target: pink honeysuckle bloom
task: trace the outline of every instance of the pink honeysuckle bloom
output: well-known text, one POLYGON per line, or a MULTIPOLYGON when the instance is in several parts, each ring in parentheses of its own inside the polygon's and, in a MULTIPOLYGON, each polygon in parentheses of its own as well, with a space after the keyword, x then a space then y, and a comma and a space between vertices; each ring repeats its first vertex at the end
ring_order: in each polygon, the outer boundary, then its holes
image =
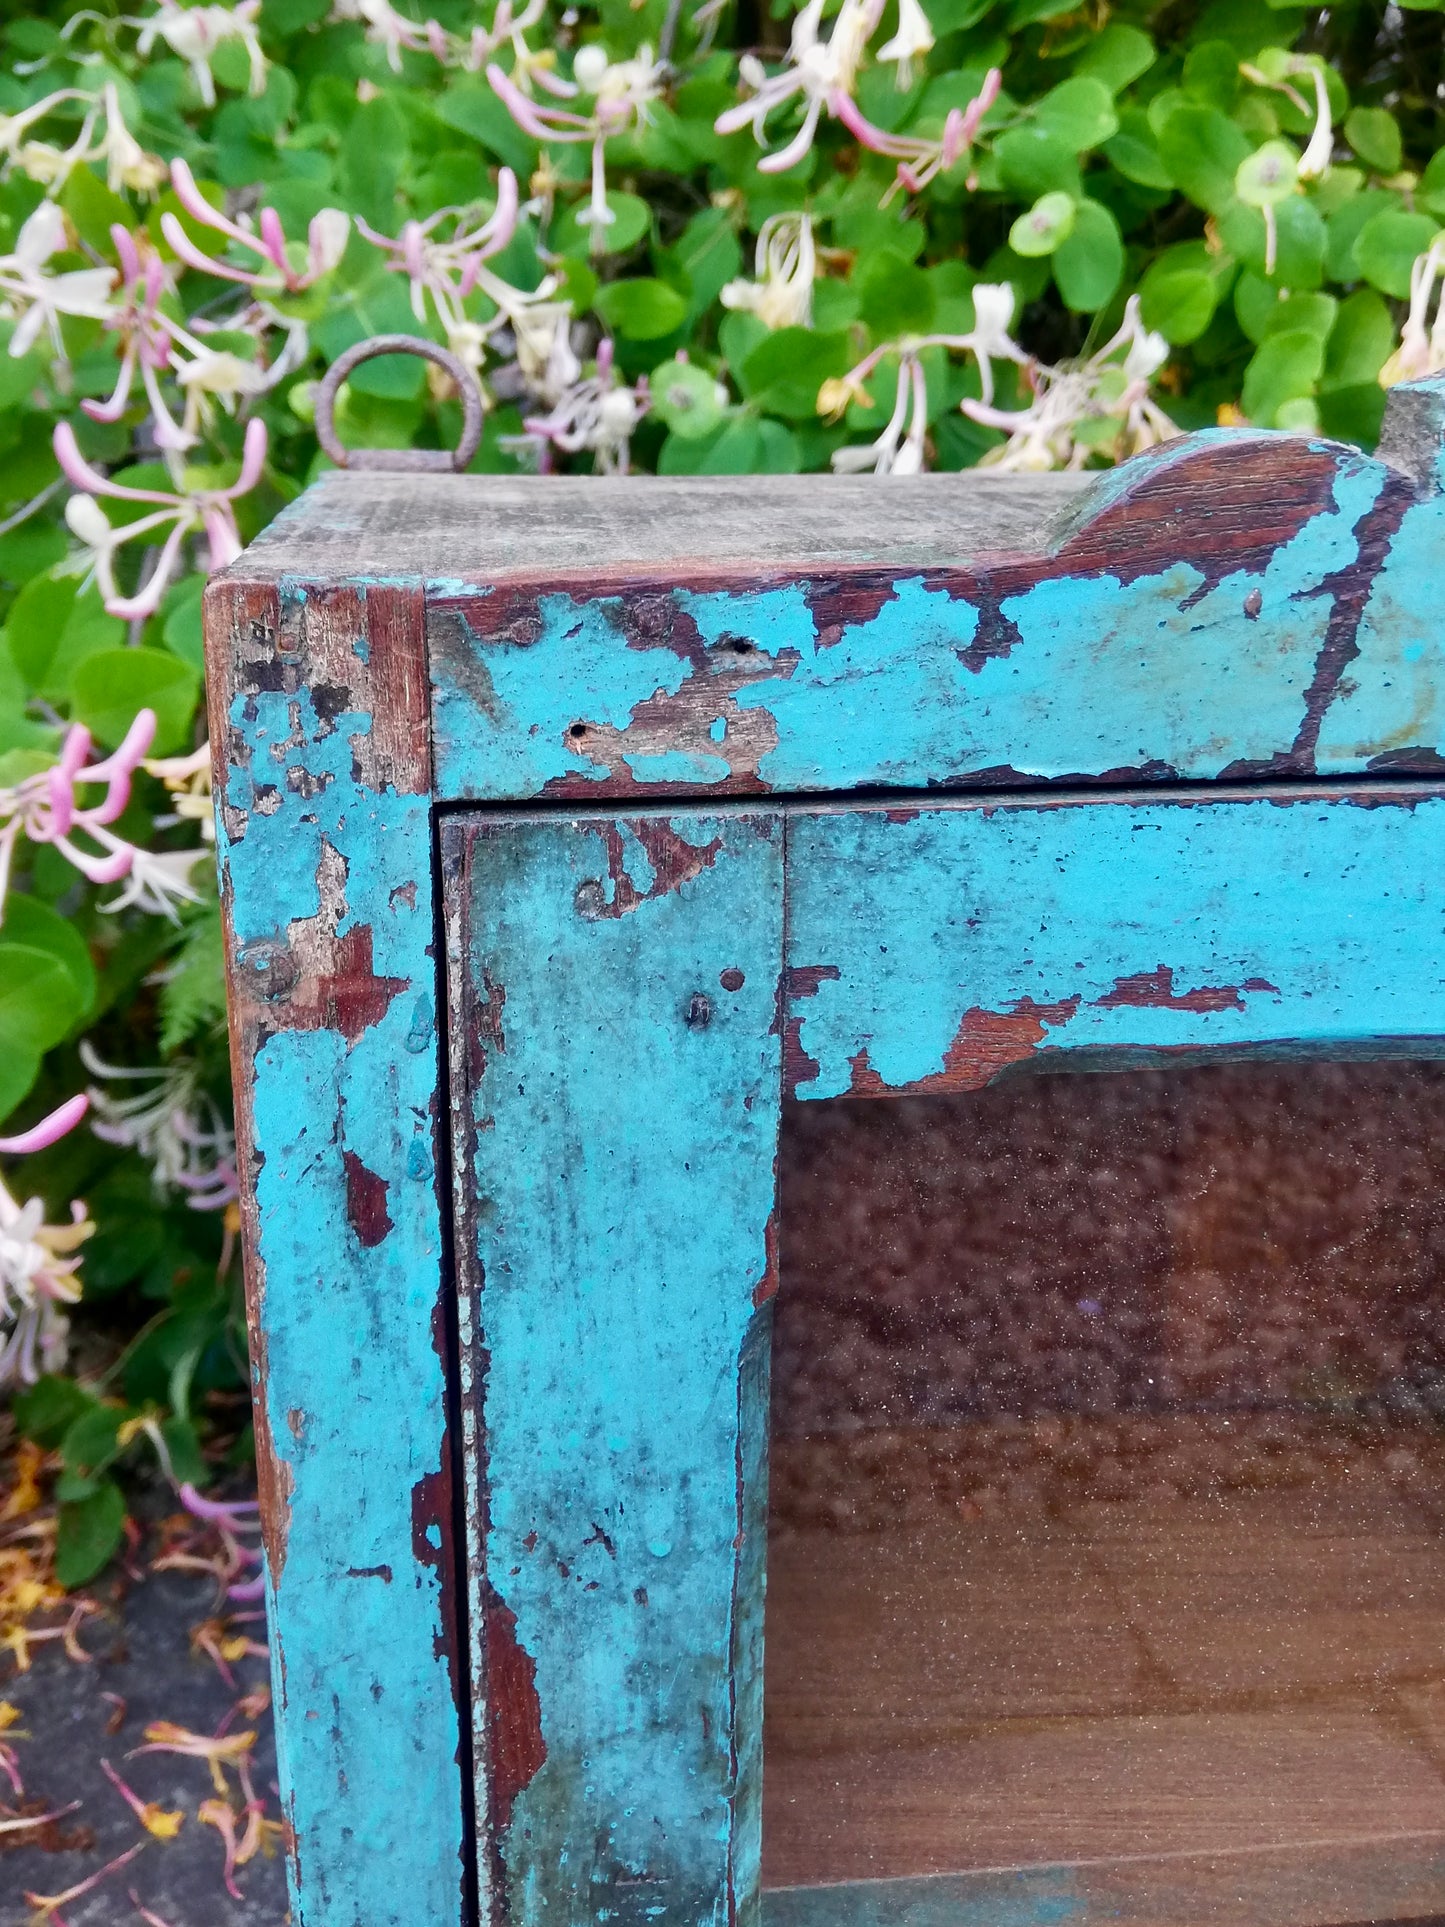
MULTIPOLYGON (((22 1205, 0 1181, 0 1385, 31 1382, 63 1361, 68 1322, 60 1307, 75 1303, 81 1292, 75 1276, 80 1261, 70 1255, 93 1230, 82 1205, 73 1203, 70 1226, 46 1226, 39 1198, 22 1205)), ((78 1095, 59 1107, 29 1131, 0 1140, 0 1153, 24 1155, 49 1147, 77 1125, 87 1109, 87 1099, 78 1095)))
POLYGON ((891 134, 870 123, 850 96, 840 94, 833 109, 837 118, 866 148, 899 162, 896 178, 884 197, 883 205, 901 188, 917 194, 940 173, 956 165, 971 150, 983 119, 998 98, 1002 84, 1002 72, 995 67, 988 72, 978 94, 964 108, 950 109, 938 138, 891 134))
POLYGON ((257 486, 264 468, 268 433, 260 418, 252 418, 245 430, 241 468, 237 480, 226 489, 203 489, 186 493, 129 487, 110 480, 84 460, 69 422, 58 422, 52 437, 56 456, 65 475, 83 494, 70 497, 65 512, 68 525, 85 546, 108 612, 127 620, 147 617, 157 611, 186 539, 203 531, 209 544, 208 573, 225 567, 241 553, 241 543, 231 503, 257 486), (119 592, 114 576, 114 556, 122 546, 169 527, 157 564, 143 588, 130 597, 119 592), (96 496, 160 505, 156 513, 117 527, 113 526, 95 501, 96 496))
POLYGON ((567 98, 591 96, 593 104, 590 114, 536 103, 495 62, 486 65, 487 80, 520 127, 540 142, 591 143, 591 192, 589 206, 575 217, 595 229, 594 246, 601 247, 601 231, 616 218, 606 203, 605 141, 647 122, 651 103, 661 94, 666 71, 644 44, 630 60, 612 62, 600 46, 592 42, 579 49, 573 62, 574 84, 557 81, 530 55, 517 61, 517 71, 535 78, 556 95, 567 98))
POLYGON ((595 455, 598 473, 623 474, 628 473, 630 436, 651 403, 644 379, 632 387, 617 383, 613 369, 613 342, 605 339, 598 347, 595 376, 573 382, 545 415, 524 419, 525 434, 539 445, 540 467, 546 470, 552 446, 571 454, 586 449, 595 455))
POLYGON ((759 172, 783 172, 799 163, 810 149, 823 111, 838 118, 842 101, 851 99, 868 42, 881 20, 885 0, 843 0, 826 41, 819 38, 825 0, 810 0, 795 17, 788 54, 782 70, 770 77, 756 56, 744 55, 739 68, 744 83, 752 89, 752 97, 718 116, 714 129, 725 136, 750 125, 760 146, 767 144, 766 122, 774 111, 799 97, 804 105, 804 120, 790 143, 758 162, 759 172))
POLYGON ((256 232, 248 229, 211 206, 201 194, 185 161, 177 158, 171 168, 172 184, 178 200, 192 218, 256 257, 258 265, 244 267, 208 255, 192 241, 174 213, 164 213, 160 222, 169 247, 189 266, 201 272, 247 286, 259 295, 302 292, 338 264, 344 251, 350 227, 349 217, 338 209, 323 209, 310 221, 305 252, 288 244, 279 216, 270 207, 260 210, 256 232))
POLYGON ((28 1131, 9 1137, 0 1137, 0 1154, 13 1155, 28 1154, 51 1146, 78 1124, 88 1109, 89 1099, 81 1094, 69 1099, 28 1131))
POLYGON ((175 421, 159 382, 159 375, 173 367, 173 345, 178 343, 202 353, 204 349, 186 330, 161 313, 160 303, 167 290, 166 268, 159 255, 149 251, 143 261, 132 233, 118 224, 110 230, 120 263, 122 306, 113 306, 105 321, 106 329, 120 335, 122 350, 115 388, 105 402, 86 400, 80 405, 90 418, 108 423, 120 420, 127 409, 137 370, 152 414, 156 443, 162 448, 181 452, 197 440, 175 421))
POLYGON ((103 1062, 86 1039, 80 1042, 80 1056, 92 1076, 104 1081, 145 1085, 125 1098, 93 1085, 89 1093, 94 1111, 93 1132, 102 1140, 135 1149, 150 1165, 157 1192, 183 1191, 194 1209, 222 1209, 239 1195, 234 1134, 200 1083, 199 1065, 182 1059, 163 1066, 123 1067, 103 1062))
POLYGON ((33 843, 50 843, 92 883, 117 882, 128 873, 136 853, 132 845, 115 836, 107 827, 122 814, 129 799, 131 781, 154 736, 156 717, 150 709, 139 711, 120 747, 111 756, 89 765, 91 739, 87 729, 75 724, 68 732, 55 765, 0 791, 0 919, 15 847, 22 836, 33 843), (77 786, 105 785, 105 794, 93 805, 80 804, 75 793, 77 786), (93 848, 84 847, 74 840, 76 832, 84 833, 93 848))

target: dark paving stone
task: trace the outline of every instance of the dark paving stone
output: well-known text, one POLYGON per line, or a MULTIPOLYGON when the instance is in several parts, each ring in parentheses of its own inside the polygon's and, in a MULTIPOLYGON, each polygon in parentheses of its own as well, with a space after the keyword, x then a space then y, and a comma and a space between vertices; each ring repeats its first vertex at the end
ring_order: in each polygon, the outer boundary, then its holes
MULTIPOLYGON (((151 1840, 137 1858, 90 1894, 60 1910, 68 1927, 142 1927, 129 1892, 171 1927, 282 1927, 289 1917, 283 1859, 258 1856, 236 1874, 243 1900, 231 1900, 223 1885, 224 1844, 216 1830, 195 1820, 196 1809, 214 1793, 205 1761, 163 1753, 126 1761, 150 1721, 164 1719, 202 1734, 212 1734, 239 1696, 267 1682, 266 1661, 247 1656, 234 1664, 235 1690, 228 1687, 210 1660, 191 1651, 190 1629, 216 1613, 215 1585, 208 1577, 165 1571, 129 1587, 106 1614, 81 1625, 80 1642, 98 1658, 87 1666, 68 1660, 57 1642, 36 1648, 30 1672, 16 1675, 10 1655, 0 1655, 0 1692, 23 1716, 5 1737, 14 1743, 29 1800, 44 1800, 46 1810, 82 1802, 55 1830, 62 1838, 80 1832, 78 1844, 52 1851, 29 1845, 0 1853, 0 1921, 19 1927, 31 1917, 23 1892, 57 1894, 78 1883, 147 1835, 100 1770, 104 1756, 141 1797, 187 1815, 175 1840, 151 1840), (111 1735, 105 1730, 117 1710, 102 1694, 119 1694, 126 1702, 123 1724, 111 1735)), ((278 1816, 270 1713, 258 1721, 252 1780, 272 1819, 278 1816)), ((105 1598, 120 1589, 101 1586, 105 1598)))

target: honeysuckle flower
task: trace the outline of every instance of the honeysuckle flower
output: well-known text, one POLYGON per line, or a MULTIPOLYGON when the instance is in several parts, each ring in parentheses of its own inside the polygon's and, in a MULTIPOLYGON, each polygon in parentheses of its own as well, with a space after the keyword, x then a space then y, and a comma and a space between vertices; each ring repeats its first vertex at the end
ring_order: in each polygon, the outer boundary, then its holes
POLYGON ((402 72, 402 52, 430 52, 445 60, 449 51, 450 39, 435 22, 419 23, 401 14, 386 0, 334 0, 330 18, 333 22, 354 21, 363 24, 366 39, 384 48, 389 68, 396 73, 402 72))
POLYGON ((572 309, 567 302, 543 301, 518 310, 511 318, 518 373, 531 394, 550 409, 581 376, 582 365, 572 345, 572 309))
POLYGON ((630 436, 649 405, 644 383, 629 387, 617 381, 613 364, 613 344, 606 339, 598 347, 595 375, 572 383, 546 415, 526 418, 524 428, 539 448, 539 466, 546 470, 551 447, 571 454, 584 450, 593 453, 599 474, 624 474, 628 472, 630 436))
MULTIPOLYGON (((41 1372, 53 1369, 63 1361, 68 1323, 62 1308, 79 1300, 80 1288, 76 1275, 80 1260, 71 1255, 93 1230, 80 1203, 72 1204, 72 1222, 64 1226, 47 1226, 39 1198, 21 1205, 0 1181, 0 1385, 34 1382, 41 1372)), ((46 1148, 75 1127, 86 1112, 87 1099, 75 1096, 27 1132, 0 1139, 0 1154, 22 1155, 46 1148)))
POLYGON ((1002 85, 1002 71, 995 67, 987 73, 978 93, 965 108, 950 109, 938 138, 892 134, 871 124, 851 98, 840 94, 835 105, 835 115, 864 146, 899 163, 895 180, 883 198, 884 206, 900 188, 917 194, 941 172, 950 169, 971 150, 983 119, 997 99, 1002 85))
POLYGON ((505 323, 517 327, 529 307, 548 305, 557 281, 547 277, 535 292, 517 290, 486 266, 489 259, 506 247, 515 232, 519 209, 518 185, 511 168, 500 169, 496 207, 486 219, 478 221, 470 210, 444 207, 425 221, 408 221, 396 239, 380 234, 358 216, 358 232, 391 257, 388 267, 409 277, 412 312, 420 323, 426 322, 428 301, 453 351, 470 366, 479 370, 489 336, 505 323), (484 322, 467 315, 464 303, 478 291, 496 308, 495 316, 484 322), (436 232, 445 222, 452 222, 452 232, 443 239, 436 232))
POLYGON ((1445 285, 1437 296, 1434 323, 1427 327, 1432 296, 1445 265, 1445 236, 1416 258, 1411 269, 1409 306, 1399 345, 1380 369, 1378 380, 1386 388, 1402 381, 1416 380, 1445 370, 1445 285))
POLYGON ((82 400, 82 409, 94 420, 115 423, 126 413, 137 370, 150 407, 156 443, 164 449, 179 451, 191 446, 196 438, 175 421, 159 382, 159 374, 172 366, 173 344, 179 342, 204 355, 204 346, 161 312, 160 303, 168 288, 165 267, 158 254, 149 251, 143 261, 133 235, 118 223, 110 229, 121 268, 121 305, 112 304, 105 318, 106 329, 119 335, 123 347, 115 387, 107 401, 82 400))
POLYGON ((750 125, 760 146, 767 144, 766 122, 777 109, 800 97, 804 106, 803 122, 790 143, 758 162, 759 172, 783 172, 797 164, 810 149, 823 111, 837 118, 841 102, 852 96, 867 44, 882 15, 884 0, 843 0, 826 42, 819 35, 825 0, 809 0, 795 18, 786 62, 780 72, 770 77, 756 56, 744 55, 739 65, 743 82, 753 90, 751 99, 725 111, 715 122, 715 131, 726 136, 750 125))
POLYGON ((65 512, 67 523, 83 544, 108 612, 128 620, 152 615, 159 606, 186 539, 203 531, 208 545, 208 573, 234 562, 242 549, 231 503, 257 486, 264 468, 268 436, 264 423, 254 418, 246 426, 240 475, 228 488, 179 492, 134 488, 113 482, 91 466, 81 454, 70 425, 62 420, 54 429, 53 444, 63 473, 84 495, 70 497, 65 512), (144 587, 131 597, 121 594, 114 579, 114 556, 122 546, 169 528, 156 565, 144 587), (96 496, 159 505, 155 513, 118 527, 111 524, 94 500, 96 496))
POLYGON ((147 760, 143 765, 146 773, 160 780, 173 799, 175 813, 169 818, 156 818, 157 827, 167 827, 180 822, 193 822, 198 825, 203 843, 214 842, 215 828, 212 795, 212 764, 210 744, 208 740, 190 755, 147 760))
POLYGON ((185 1058, 166 1065, 127 1067, 105 1063, 87 1040, 82 1040, 79 1053, 89 1073, 103 1082, 90 1087, 88 1095, 93 1111, 92 1131, 104 1141, 135 1150, 151 1167, 153 1182, 161 1196, 182 1192, 195 1209, 221 1209, 238 1195, 234 1133, 201 1085, 199 1065, 185 1058), (110 1082, 138 1086, 129 1096, 117 1096, 103 1087, 110 1082))
POLYGON ((723 307, 752 312, 771 329, 811 325, 813 289, 816 276, 816 254, 811 217, 805 213, 779 213, 768 218, 759 230, 755 254, 755 280, 736 279, 723 286, 720 296, 723 307))
POLYGON ((248 1730, 226 1736, 209 1736, 197 1734, 173 1722, 156 1720, 144 1728, 145 1743, 126 1754, 127 1759, 158 1752, 172 1753, 205 1761, 210 1769, 214 1786, 219 1796, 225 1798, 229 1792, 223 1771, 224 1764, 237 1765, 256 1746, 256 1731, 248 1730))
POLYGON ((916 352, 908 349, 899 355, 895 405, 888 423, 872 445, 844 447, 834 452, 830 462, 835 473, 860 472, 871 468, 875 474, 919 474, 923 468, 928 405, 924 370, 916 352))
POLYGON ((104 1775, 115 1790, 131 1809, 138 1821, 152 1837, 167 1840, 174 1839, 181 1827, 185 1816, 183 1810, 166 1810, 157 1802, 144 1802, 112 1767, 107 1759, 101 1758, 99 1764, 104 1775))
POLYGON ((262 208, 255 232, 217 210, 201 194, 184 159, 172 162, 171 179, 176 196, 193 220, 226 237, 228 241, 255 256, 258 264, 244 266, 207 255, 192 241, 176 216, 168 212, 161 216, 162 233, 177 256, 198 271, 244 285, 260 296, 300 293, 339 264, 350 232, 350 218, 339 209, 323 209, 309 222, 306 246, 288 243, 281 221, 274 209, 262 208))
POLYGON ((28 142, 33 128, 59 108, 73 102, 84 103, 88 111, 93 109, 95 97, 91 92, 77 88, 61 88, 13 114, 0 113, 0 154, 6 169, 17 163, 28 142))
POLYGON ((130 798, 132 779, 153 739, 156 723, 154 711, 140 710, 117 751, 91 764, 91 736, 82 725, 71 725, 54 765, 9 787, 0 787, 0 919, 3 908, 14 851, 21 837, 35 844, 52 844, 90 883, 114 883, 127 875, 136 852, 133 845, 117 837, 109 828, 122 814, 130 798), (103 786, 104 793, 96 803, 85 804, 77 797, 76 790, 103 786))
POLYGON ((104 158, 107 169, 107 180, 112 192, 118 193, 124 189, 146 196, 154 195, 165 183, 169 171, 162 159, 144 149, 131 133, 124 119, 117 86, 108 82, 102 91, 102 103, 105 119, 105 132, 97 158, 104 158))
POLYGON ((127 24, 141 29, 135 49, 142 59, 148 56, 158 37, 189 67, 205 107, 216 106, 215 82, 210 62, 218 48, 228 41, 240 41, 249 61, 249 91, 253 96, 265 92, 267 64, 259 39, 260 0, 238 0, 232 7, 218 4, 184 7, 175 0, 158 0, 157 12, 144 20, 127 20, 127 24))
POLYGON ((608 138, 627 132, 648 120, 650 103, 660 95, 667 70, 653 59, 651 47, 643 45, 631 60, 610 62, 604 50, 594 43, 580 48, 574 60, 574 84, 546 78, 549 90, 564 97, 592 96, 593 112, 586 114, 534 102, 499 66, 490 62, 486 69, 487 79, 518 125, 539 142, 591 143, 591 193, 588 207, 577 214, 578 223, 594 227, 594 249, 602 249, 602 230, 616 218, 606 203, 605 144, 608 138))
POLYGON ((898 0, 899 19, 896 33, 876 52, 880 62, 897 63, 897 86, 901 92, 911 86, 914 76, 914 63, 932 50, 935 40, 930 23, 918 0, 898 0))
POLYGON ((13 253, 0 257, 0 306, 16 324, 8 348, 12 358, 27 354, 44 331, 48 333, 55 355, 62 360, 65 354, 59 319, 65 315, 105 320, 111 312, 110 295, 117 276, 109 267, 84 268, 53 274, 46 269, 49 260, 72 245, 66 217, 53 202, 41 202, 20 228, 13 253))
POLYGON ((1026 471, 1082 467, 1090 455, 1105 446, 1120 460, 1170 438, 1179 431, 1150 395, 1150 381, 1170 352, 1164 337, 1143 328, 1137 295, 1129 299, 1120 328, 1109 341, 1087 358, 1053 368, 1031 363, 1029 376, 1034 398, 1027 408, 1015 411, 1000 410, 983 401, 965 399, 960 407, 973 421, 1005 431, 1009 438, 1003 447, 984 456, 983 463, 1003 470, 1026 471))
POLYGON ((1320 178, 1328 171, 1333 159, 1334 135, 1328 89, 1323 62, 1305 56, 1293 55, 1282 60, 1277 68, 1267 72, 1251 62, 1241 62, 1239 72, 1254 84, 1284 93, 1302 113, 1311 113, 1311 107, 1292 83, 1294 79, 1309 77, 1313 88, 1313 126, 1309 142, 1298 163, 1297 179, 1306 182, 1320 178))

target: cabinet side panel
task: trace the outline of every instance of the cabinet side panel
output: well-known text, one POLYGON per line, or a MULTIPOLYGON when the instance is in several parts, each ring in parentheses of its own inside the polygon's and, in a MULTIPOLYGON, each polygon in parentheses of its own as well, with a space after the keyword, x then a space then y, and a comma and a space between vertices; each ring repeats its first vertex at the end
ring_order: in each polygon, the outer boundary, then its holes
POLYGON ((219 583, 207 601, 221 878, 225 914, 258 1452, 262 1480, 281 1792, 294 1833, 292 1916, 301 1927, 461 1927, 468 1915, 459 1701, 464 1695, 456 1629, 436 1108, 439 1076, 433 949, 434 893, 420 591, 387 585, 322 590, 219 583))
POLYGON ((473 1604, 484 1676, 483 1858, 492 1927, 666 1922, 757 1927, 761 1764, 761 1663, 768 1357, 780 1071, 776 1010, 782 946, 783 821, 775 813, 610 820, 452 818, 443 834, 459 1119, 458 1259, 474 1341, 468 1361, 477 1570, 473 1604))

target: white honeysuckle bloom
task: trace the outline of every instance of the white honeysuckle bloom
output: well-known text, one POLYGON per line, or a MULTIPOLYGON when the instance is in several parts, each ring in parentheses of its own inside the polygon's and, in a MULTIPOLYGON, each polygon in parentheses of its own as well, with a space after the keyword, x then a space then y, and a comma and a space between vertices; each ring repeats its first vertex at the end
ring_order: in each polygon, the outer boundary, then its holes
POLYGON ((172 816, 155 818, 156 828, 167 828, 182 822, 197 822, 204 843, 214 843, 215 827, 212 794, 212 761, 209 740, 188 756, 147 759, 143 765, 147 773, 160 780, 173 799, 174 809, 172 816))
POLYGON ((1142 326, 1138 296, 1131 296, 1117 334, 1087 358, 1053 367, 1032 363, 1029 374, 1035 397, 1027 409, 1004 411, 981 401, 964 400, 960 407, 972 420, 1007 432, 1008 442, 984 456, 982 464, 1013 473, 1082 468, 1090 455, 1106 444, 1120 461, 1178 434, 1177 427, 1152 398, 1148 383, 1168 355, 1167 342, 1142 326), (1095 436, 1080 431, 1118 423, 1103 443, 1095 436))
POLYGON ((69 1255, 94 1231, 81 1206, 73 1205, 71 1225, 47 1226, 41 1201, 34 1198, 22 1206, 0 1182, 0 1386, 33 1383, 41 1373, 57 1369, 65 1355, 68 1321, 59 1307, 77 1302, 81 1294, 76 1272, 79 1260, 69 1255))
POLYGON ((396 73, 402 72, 402 51, 436 51, 426 25, 403 16, 385 0, 335 0, 330 17, 333 22, 353 21, 363 23, 366 39, 384 48, 389 68, 396 73))
POLYGON ((1432 296, 1445 265, 1445 237, 1440 238, 1415 260, 1411 269, 1409 310, 1402 328, 1400 345, 1382 366, 1377 380, 1386 389, 1402 381, 1416 380, 1445 371, 1445 285, 1437 298, 1434 325, 1427 327, 1432 296))
POLYGON ((721 291, 720 301, 727 308, 752 312, 771 329, 811 325, 813 290, 816 277, 816 254, 811 217, 805 213, 780 213, 767 218, 759 231, 755 256, 755 280, 737 279, 726 284, 721 291))
POLYGON ((268 391, 278 379, 274 371, 228 351, 203 349, 194 358, 177 366, 176 378, 186 397, 186 406, 182 427, 187 436, 193 436, 208 416, 207 397, 219 401, 227 413, 234 414, 238 403, 268 391))
POLYGON ((1311 137, 1298 166, 1298 178, 1303 181, 1317 180, 1328 171, 1333 159, 1334 137, 1328 91, 1323 68, 1312 64, 1311 71, 1315 92, 1315 122, 1311 137))
POLYGON ((535 398, 549 408, 555 406, 567 390, 581 378, 582 365, 571 343, 572 309, 567 302, 544 302, 520 309, 512 318, 512 330, 516 346, 517 366, 525 385, 535 398))
POLYGON ((715 131, 726 136, 750 125, 760 146, 766 144, 766 121, 775 110, 799 96, 804 104, 803 124, 788 145, 758 162, 759 172, 783 172, 797 164, 810 149, 824 108, 836 116, 838 99, 851 98, 868 42, 882 15, 884 0, 843 0, 826 42, 819 38, 825 0, 812 0, 795 16, 786 63, 779 73, 770 77, 756 56, 744 55, 739 64, 741 79, 752 91, 752 98, 726 111, 715 120, 715 131))
POLYGON ((925 373, 915 351, 900 353, 894 410, 887 425, 873 444, 841 448, 833 453, 831 465, 835 473, 861 472, 870 469, 878 475, 911 475, 923 472, 927 418, 927 399, 925 373))
POLYGON ((69 245, 66 217, 53 202, 45 201, 32 212, 20 229, 13 253, 0 257, 0 307, 15 324, 8 351, 13 358, 25 355, 45 330, 58 359, 64 356, 59 317, 69 315, 104 320, 111 314, 111 295, 116 279, 115 271, 106 267, 80 269, 52 275, 45 270, 50 259, 69 245))
POLYGON ((108 1083, 131 1083, 142 1087, 125 1097, 93 1085, 88 1093, 94 1116, 93 1131, 104 1141, 133 1149, 150 1165, 156 1190, 162 1196, 179 1191, 198 1209, 219 1208, 236 1197, 235 1136, 201 1085, 199 1065, 184 1059, 159 1067, 120 1067, 104 1062, 86 1039, 79 1046, 82 1059, 92 1076, 108 1083))
POLYGON ((159 37, 189 67, 205 107, 216 106, 215 84, 210 62, 218 47, 230 40, 240 40, 249 59, 249 92, 254 96, 265 92, 267 64, 259 39, 260 0, 238 0, 234 6, 215 4, 184 8, 177 0, 158 0, 158 11, 144 20, 128 20, 126 24, 141 28, 135 51, 144 60, 159 37))
POLYGON ((604 340, 599 346, 594 376, 576 381, 562 393, 546 415, 524 419, 524 427, 539 456, 538 466, 545 470, 553 447, 567 453, 592 452, 599 474, 627 474, 631 436, 650 403, 644 381, 631 388, 616 381, 611 340, 604 340))
POLYGON ((936 41, 929 21, 918 0, 898 0, 899 12, 898 28, 892 38, 877 50, 877 57, 880 62, 897 63, 897 85, 900 91, 906 90, 913 83, 915 62, 932 50, 936 41))
POLYGON ((191 879, 197 863, 213 861, 205 847, 181 851, 156 853, 137 847, 118 896, 99 906, 104 913, 111 914, 134 908, 178 923, 177 904, 198 904, 203 899, 191 879))
POLYGON ((114 83, 107 83, 101 94, 106 126, 101 148, 107 169, 107 182, 112 192, 117 193, 125 189, 147 196, 157 193, 165 184, 169 171, 165 162, 142 147, 127 127, 120 105, 118 91, 114 83))

